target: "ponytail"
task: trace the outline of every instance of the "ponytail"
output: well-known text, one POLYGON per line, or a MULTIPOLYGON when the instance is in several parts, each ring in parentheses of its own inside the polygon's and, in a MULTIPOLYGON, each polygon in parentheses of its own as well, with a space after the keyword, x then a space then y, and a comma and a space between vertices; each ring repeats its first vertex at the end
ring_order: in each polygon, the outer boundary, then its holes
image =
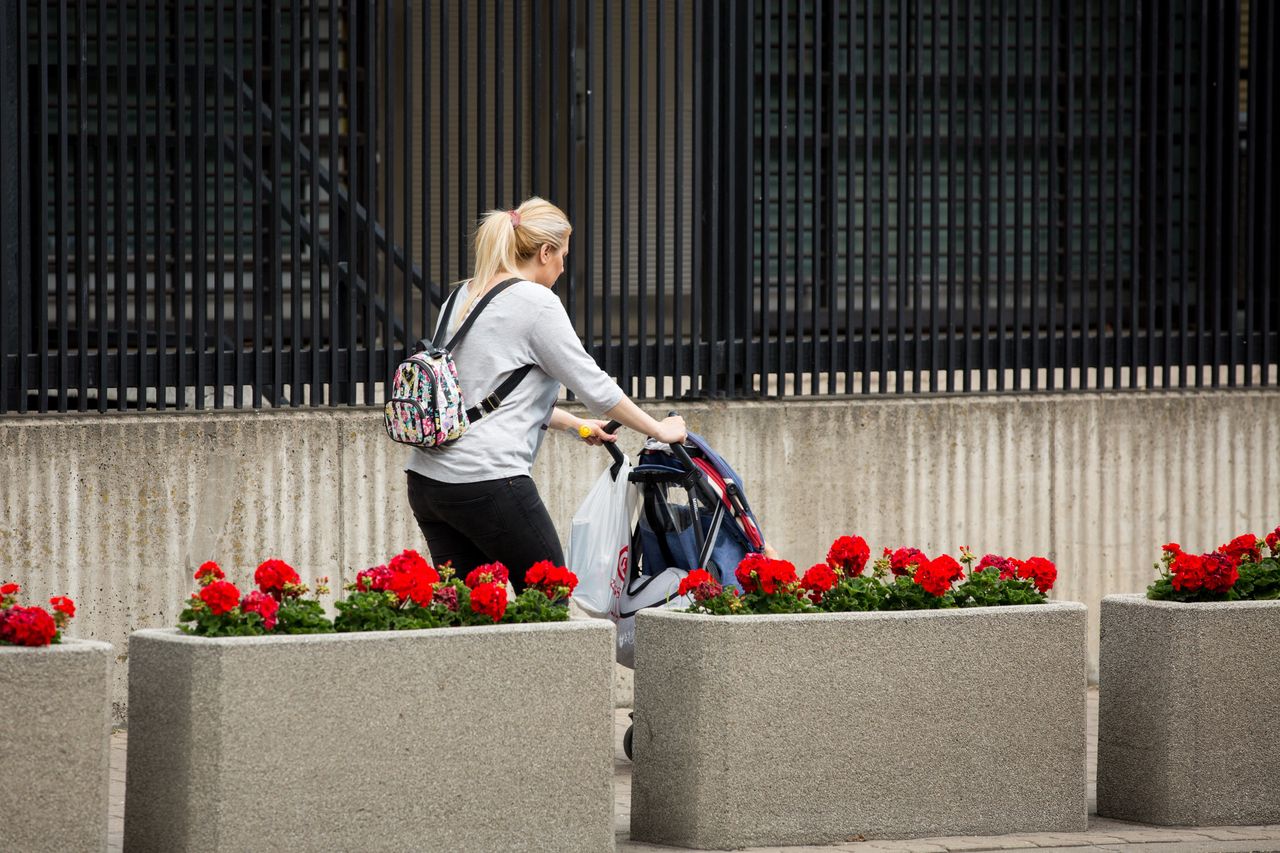
POLYGON ((572 230, 566 215, 556 206, 538 197, 532 197, 511 211, 491 210, 483 215, 476 232, 474 242, 475 265, 467 298, 453 323, 455 327, 460 324, 487 288, 490 280, 499 274, 518 275, 517 267, 536 255, 543 245, 550 245, 555 251, 563 248, 572 230))

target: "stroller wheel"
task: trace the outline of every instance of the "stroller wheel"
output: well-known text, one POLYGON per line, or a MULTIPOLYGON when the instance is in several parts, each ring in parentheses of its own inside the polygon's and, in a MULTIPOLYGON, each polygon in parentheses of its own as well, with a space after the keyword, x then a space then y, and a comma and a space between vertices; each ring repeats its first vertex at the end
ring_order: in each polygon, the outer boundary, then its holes
POLYGON ((623 737, 623 748, 628 760, 633 760, 633 741, 634 723, 628 727, 628 728, 623 737))

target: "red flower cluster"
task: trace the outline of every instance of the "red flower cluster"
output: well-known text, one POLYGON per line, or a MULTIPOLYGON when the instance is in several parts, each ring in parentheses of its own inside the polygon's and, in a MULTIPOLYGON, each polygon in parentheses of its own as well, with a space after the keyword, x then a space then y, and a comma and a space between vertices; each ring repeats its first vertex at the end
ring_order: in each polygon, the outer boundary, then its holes
POLYGON ((919 566, 928 562, 927 556, 921 550, 911 547, 903 547, 893 551, 886 547, 883 552, 883 556, 888 558, 890 570, 896 576, 909 574, 912 566, 919 566))
POLYGON ((458 590, 453 586, 443 585, 436 587, 433 598, 433 603, 443 604, 449 611, 457 611, 458 607, 458 590))
POLYGON ((500 561, 475 567, 465 578, 466 587, 473 589, 480 584, 496 582, 505 585, 509 578, 509 571, 500 561))
POLYGON ((979 561, 974 571, 980 571, 990 568, 997 568, 1000 580, 1008 580, 1017 576, 1018 560, 993 554, 986 554, 979 561))
POLYGON ((943 596, 950 588, 953 582, 963 577, 963 567, 951 555, 944 554, 938 557, 917 566, 913 580, 928 592, 937 597, 943 596))
POLYGON ((798 582, 796 570, 793 564, 787 561, 771 559, 761 554, 749 554, 740 563, 734 574, 744 590, 749 593, 758 591, 768 596, 781 591, 785 591, 798 582))
POLYGON ((50 605, 55 612, 63 614, 68 618, 74 617, 76 612, 74 602, 69 598, 65 596, 56 596, 50 598, 50 605))
POLYGON ((417 605, 424 607, 430 606, 434 596, 434 585, 440 581, 440 576, 420 554, 414 550, 406 550, 392 559, 387 567, 389 575, 385 588, 395 594, 401 602, 411 598, 417 605))
POLYGON ((20 590, 20 585, 14 582, 11 582, 0 585, 0 597, 6 597, 16 595, 20 590))
POLYGON ((194 574, 194 579, 204 584, 211 583, 216 580, 221 580, 225 578, 225 574, 216 562, 212 561, 205 561, 197 570, 194 574))
POLYGON ((240 598, 240 591, 235 585, 224 580, 216 580, 203 587, 199 593, 199 597, 214 615, 223 615, 229 612, 239 604, 240 598))
POLYGON ((0 611, 0 642, 21 646, 41 646, 50 645, 57 633, 57 623, 43 608, 14 605, 0 611))
MULTIPOLYGON (((1018 577, 1032 580, 1038 591, 1043 594, 1048 592, 1053 586, 1056 581, 1057 572, 1056 567, 1051 561, 1043 557, 1032 557, 1025 561, 1009 560, 1014 564, 1016 573, 1018 577)), ((1006 579, 1002 569, 1001 579, 1006 579)))
POLYGON ((814 565, 807 570, 800 582, 801 586, 805 589, 811 601, 816 604, 820 602, 825 594, 833 588, 839 580, 839 576, 833 568, 827 564, 820 563, 814 565))
POLYGON ((861 573, 864 569, 870 556, 870 550, 865 540, 859 536, 846 536, 839 537, 833 541, 826 558, 828 565, 832 568, 840 571, 847 577, 852 577, 861 573))
POLYGON ((1165 551, 1174 554, 1169 566, 1171 576, 1170 581, 1175 590, 1192 592, 1201 589, 1213 593, 1224 593, 1232 587, 1239 576, 1236 562, 1228 555, 1216 552, 1197 556, 1180 551, 1171 551, 1167 545, 1165 551))
POLYGON ((260 564, 255 572, 254 579, 260 590, 273 596, 278 600, 286 590, 286 585, 299 585, 301 581, 296 571, 283 560, 275 559, 269 559, 260 564))
POLYGON ((1272 553, 1274 555, 1280 556, 1280 525, 1265 537, 1265 543, 1272 553))
POLYGON ((356 590, 361 592, 368 591, 384 591, 388 589, 388 585, 391 575, 390 569, 385 564, 359 571, 356 578, 356 590))
POLYGON ((527 586, 541 591, 552 601, 568 597, 572 594, 578 583, 578 577, 564 566, 558 566, 550 561, 545 560, 534 564, 526 573, 525 582, 527 586))
POLYGON ((507 606, 507 593, 505 583, 489 582, 479 584, 471 590, 470 601, 472 611, 476 613, 489 616, 495 623, 501 620, 505 613, 507 606))
POLYGON ((280 605, 270 594, 255 590, 246 594, 240 606, 243 613, 256 613, 262 618, 264 628, 268 631, 274 630, 277 622, 277 613, 280 605))
POLYGON ((719 595, 723 592, 723 586, 716 581, 710 573, 703 569, 695 569, 682 579, 677 592, 678 596, 692 595, 695 601, 701 602, 719 595))
POLYGON ((1226 556, 1237 566, 1245 562, 1255 563, 1261 561, 1261 553, 1257 537, 1252 534, 1245 533, 1218 548, 1217 552, 1226 556))

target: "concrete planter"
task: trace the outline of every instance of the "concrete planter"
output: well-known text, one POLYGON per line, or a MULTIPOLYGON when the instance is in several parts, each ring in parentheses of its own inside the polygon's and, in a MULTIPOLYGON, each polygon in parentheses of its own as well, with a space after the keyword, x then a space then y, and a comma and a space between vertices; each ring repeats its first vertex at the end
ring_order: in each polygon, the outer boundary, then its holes
POLYGON ((130 637, 130 727, 126 787, 125 848, 132 851, 353 850, 613 850, 613 625, 573 622, 416 631, 220 639, 195 638, 173 630, 141 630, 130 637))
POLYGON ((1192 604, 1148 600, 1144 595, 1114 595, 1103 598, 1101 613, 1097 803, 1099 815, 1166 825, 1280 824, 1280 755, 1275 746, 1280 694, 1280 600, 1192 604))
POLYGON ((105 850, 108 842, 108 773, 110 717, 108 676, 112 647, 102 642, 64 639, 60 644, 33 648, 0 645, 0 848, 33 852, 105 850))
POLYGON ((703 848, 829 843, 861 836, 872 839, 1043 831, 1083 831, 1086 827, 1086 609, 1077 603, 913 612, 723 617, 645 610, 637 618, 632 838, 703 848))

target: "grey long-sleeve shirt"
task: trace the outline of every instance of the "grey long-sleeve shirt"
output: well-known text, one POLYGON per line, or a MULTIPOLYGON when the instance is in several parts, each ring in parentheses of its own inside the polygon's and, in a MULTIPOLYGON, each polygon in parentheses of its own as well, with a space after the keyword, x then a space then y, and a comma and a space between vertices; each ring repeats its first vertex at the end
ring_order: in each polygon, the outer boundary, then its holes
MULTIPOLYGON (((622 400, 623 390, 604 372, 584 349, 558 297, 550 289, 534 282, 520 281, 496 296, 484 309, 452 353, 467 406, 475 406, 515 370, 527 364, 536 365, 499 408, 479 419, 455 442, 439 449, 413 449, 406 469, 441 482, 468 483, 529 474, 563 383, 595 414, 603 414, 622 400)), ((451 335, 456 328, 453 315, 460 311, 468 296, 464 284, 447 319, 451 335)))

